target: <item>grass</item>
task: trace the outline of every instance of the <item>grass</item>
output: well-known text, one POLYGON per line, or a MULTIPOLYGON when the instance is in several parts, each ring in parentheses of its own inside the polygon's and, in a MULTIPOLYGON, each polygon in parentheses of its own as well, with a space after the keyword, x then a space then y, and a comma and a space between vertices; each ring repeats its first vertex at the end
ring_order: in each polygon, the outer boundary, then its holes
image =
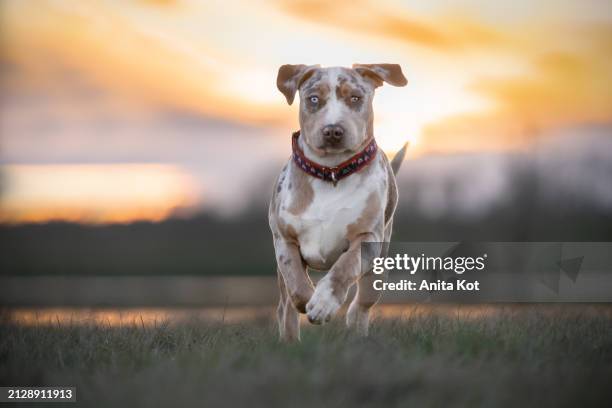
POLYGON ((561 308, 554 314, 536 307, 502 308, 485 317, 466 317, 432 313, 410 315, 400 319, 373 321, 371 337, 362 339, 347 332, 339 322, 323 327, 304 326, 301 344, 278 344, 274 325, 268 321, 256 321, 246 324, 215 324, 196 320, 175 324, 162 324, 152 327, 138 325, 119 327, 57 325, 26 327, 5 323, 0 326, 0 384, 25 386, 72 385, 77 387, 78 406, 161 406, 336 407, 364 407, 533 406, 542 407, 609 406, 612 396, 612 320, 610 313, 587 313, 561 308))

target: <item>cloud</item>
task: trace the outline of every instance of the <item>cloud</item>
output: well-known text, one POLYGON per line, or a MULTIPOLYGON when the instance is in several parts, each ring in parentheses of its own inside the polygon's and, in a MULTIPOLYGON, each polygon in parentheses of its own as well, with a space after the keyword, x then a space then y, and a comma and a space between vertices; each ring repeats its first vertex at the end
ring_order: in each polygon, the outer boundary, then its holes
POLYGON ((495 79, 482 79, 473 85, 474 90, 496 101, 501 110, 527 120, 537 121, 542 125, 561 125, 582 122, 600 122, 612 120, 612 57, 607 54, 590 54, 550 53, 539 56, 533 61, 533 73, 522 77, 495 79))
POLYGON ((525 146, 542 135, 553 133, 557 130, 582 124, 603 124, 612 123, 612 34, 612 25, 600 25, 559 32, 558 43, 549 47, 550 51, 535 51, 526 57, 529 69, 520 75, 476 78, 469 87, 471 91, 491 101, 492 108, 485 111, 451 116, 429 125, 424 130, 423 144, 431 150, 457 151, 480 149, 500 149, 525 146))
POLYGON ((291 16, 364 36, 375 36, 404 42, 441 51, 457 51, 471 46, 494 45, 503 40, 503 36, 491 26, 484 25, 464 17, 439 17, 434 20, 426 20, 397 7, 391 7, 383 2, 373 2, 364 0, 354 1, 339 1, 331 2, 319 0, 313 0, 286 1, 279 1, 279 8, 291 16))
POLYGON ((177 0, 139 0, 143 3, 148 5, 166 7, 175 7, 181 3, 181 1, 177 0))
MULTIPOLYGON (((9 1, 2 4, 3 43, 0 52, 3 61, 18 66, 23 75, 18 84, 23 87, 53 86, 56 77, 54 68, 47 65, 61 65, 63 69, 75 71, 121 96, 247 123, 279 125, 288 123, 288 117, 281 103, 261 103, 233 93, 230 86, 224 86, 232 76, 238 76, 239 66, 229 52, 209 38, 206 26, 214 20, 214 15, 206 16, 208 6, 197 9, 180 7, 160 19, 153 7, 130 3, 109 4, 102 2, 80 3, 75 8, 60 2, 40 2, 35 4, 17 1, 9 1), (181 24, 194 24, 204 12, 203 28, 183 29, 181 24)), ((273 90, 274 72, 270 71, 268 80, 273 90)))
MULTIPOLYGON (((21 82, 24 76, 31 79, 32 75, 20 70, 5 69, 0 83, 4 92, 0 114, 0 152, 0 163, 135 163, 149 162, 196 163, 211 163, 221 154, 230 154, 241 157, 253 153, 242 149, 242 146, 259 143, 263 146, 276 141, 281 134, 278 129, 263 125, 255 125, 208 115, 187 109, 131 99, 93 82, 77 72, 55 67, 53 87, 42 85, 39 81, 21 82)), ((279 155, 278 151, 268 151, 273 155, 279 155)))

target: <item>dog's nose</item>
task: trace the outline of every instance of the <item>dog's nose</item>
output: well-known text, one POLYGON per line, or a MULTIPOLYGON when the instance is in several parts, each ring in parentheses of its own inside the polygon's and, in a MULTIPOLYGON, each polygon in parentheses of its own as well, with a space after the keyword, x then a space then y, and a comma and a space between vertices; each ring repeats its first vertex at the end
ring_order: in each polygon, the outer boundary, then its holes
POLYGON ((332 146, 337 145, 342 141, 344 134, 344 128, 339 125, 326 125, 322 130, 323 138, 326 143, 327 144, 332 146))

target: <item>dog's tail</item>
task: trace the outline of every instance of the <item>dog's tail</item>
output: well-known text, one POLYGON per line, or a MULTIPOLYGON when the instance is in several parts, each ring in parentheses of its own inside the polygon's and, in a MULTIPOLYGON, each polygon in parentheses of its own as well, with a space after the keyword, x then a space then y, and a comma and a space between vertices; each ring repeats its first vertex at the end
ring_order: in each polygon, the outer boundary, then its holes
POLYGON ((391 163, 392 170, 395 176, 398 172, 405 156, 409 144, 407 141, 400 150, 396 153, 391 162, 391 163))

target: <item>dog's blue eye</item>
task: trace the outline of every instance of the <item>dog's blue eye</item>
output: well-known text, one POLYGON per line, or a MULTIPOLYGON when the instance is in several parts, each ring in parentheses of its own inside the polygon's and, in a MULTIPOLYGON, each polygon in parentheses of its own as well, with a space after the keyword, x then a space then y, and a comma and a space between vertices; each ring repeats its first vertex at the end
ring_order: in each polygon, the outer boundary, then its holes
POLYGON ((319 100, 320 99, 316 96, 311 96, 310 98, 310 102, 314 104, 317 104, 319 100))
POLYGON ((355 103, 359 101, 361 98, 358 96, 352 96, 351 98, 351 102, 355 103))

